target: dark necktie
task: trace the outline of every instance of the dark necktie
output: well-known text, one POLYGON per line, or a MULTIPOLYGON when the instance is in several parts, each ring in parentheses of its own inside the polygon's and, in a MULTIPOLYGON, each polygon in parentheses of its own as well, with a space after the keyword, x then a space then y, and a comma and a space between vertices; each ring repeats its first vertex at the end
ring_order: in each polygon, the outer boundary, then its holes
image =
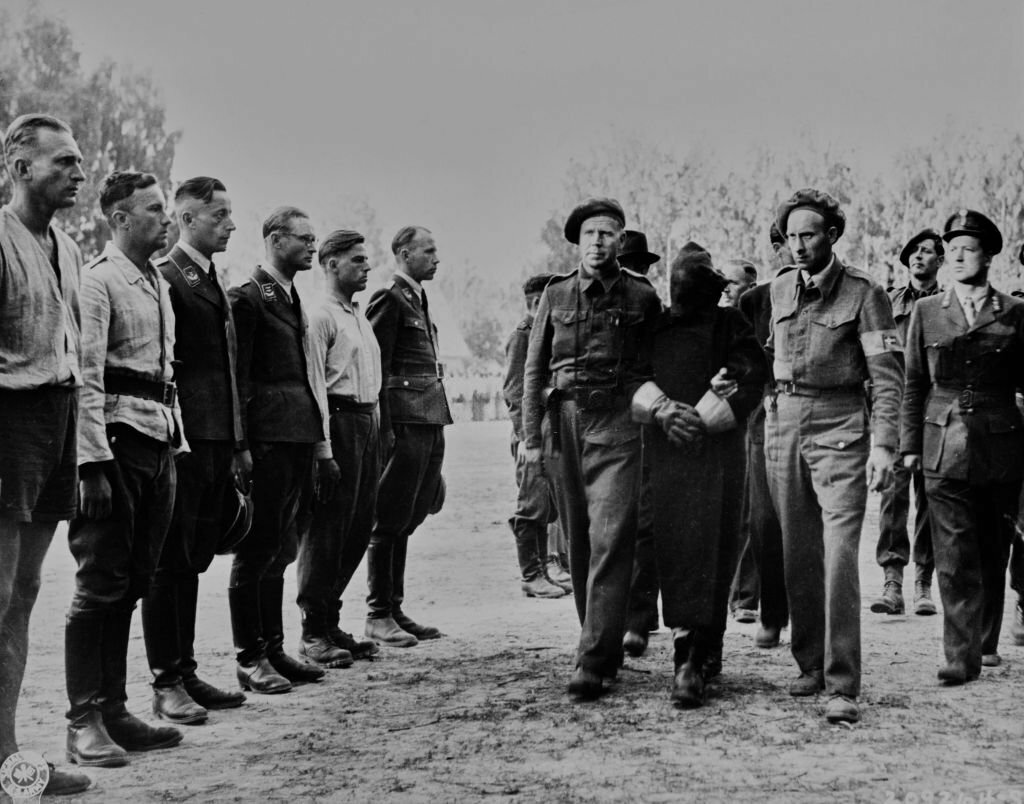
POLYGON ((424 317, 424 321, 427 328, 428 336, 436 355, 437 350, 434 330, 430 316, 426 293, 421 288, 421 304, 424 317))

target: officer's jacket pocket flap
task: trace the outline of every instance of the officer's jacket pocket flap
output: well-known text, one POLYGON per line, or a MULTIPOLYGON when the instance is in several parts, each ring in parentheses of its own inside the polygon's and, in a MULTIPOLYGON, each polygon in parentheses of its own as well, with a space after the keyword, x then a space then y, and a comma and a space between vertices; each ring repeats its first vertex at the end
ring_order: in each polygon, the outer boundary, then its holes
POLYGON ((832 329, 848 324, 856 320, 858 316, 858 310, 855 306, 849 305, 825 310, 813 318, 814 322, 832 329))
POLYGON ((1007 433, 1016 431, 1021 429, 1021 419, 1019 414, 1001 411, 990 414, 988 418, 988 429, 990 433, 1007 433))
POLYGON ((570 325, 584 321, 589 317, 589 310, 583 310, 563 309, 552 311, 551 315, 554 320, 564 325, 570 325))
POLYGON ((610 427, 584 432, 584 440, 591 444, 606 446, 616 446, 639 440, 640 430, 638 424, 624 427, 610 427))
POLYGON ((420 318, 406 318, 402 322, 403 326, 409 327, 424 331, 427 329, 425 321, 420 318))
POLYGON ((425 391, 432 387, 438 381, 433 377, 415 377, 389 376, 387 382, 387 389, 397 389, 420 392, 425 391))
POLYGON ((867 433, 864 429, 856 429, 854 430, 834 430, 815 437, 814 441, 816 445, 823 447, 839 450, 843 450, 848 449, 860 443, 866 437, 867 433))
POLYGON ((952 408, 952 404, 945 404, 941 405, 929 405, 924 419, 925 423, 932 424, 937 426, 944 427, 948 424, 952 408))

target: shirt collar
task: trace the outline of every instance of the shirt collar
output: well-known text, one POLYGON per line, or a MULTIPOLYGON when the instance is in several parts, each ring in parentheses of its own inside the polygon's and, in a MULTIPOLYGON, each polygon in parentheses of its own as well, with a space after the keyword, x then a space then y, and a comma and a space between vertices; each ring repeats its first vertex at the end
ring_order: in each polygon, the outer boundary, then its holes
POLYGON ((290 297, 293 284, 293 281, 286 278, 269 263, 263 266, 262 265, 264 271, 282 287, 290 297))
MULTIPOLYGON (((103 255, 122 270, 130 282, 144 280, 147 278, 134 262, 110 240, 104 245, 103 255)), ((147 261, 147 267, 151 270, 155 272, 151 262, 147 261)))
POLYGON ((396 275, 402 278, 416 293, 419 298, 422 299, 423 293, 422 285, 406 273, 400 269, 396 270, 396 275))
POLYGON ((213 261, 201 253, 194 247, 183 240, 179 240, 177 246, 201 269, 208 274, 213 261))
POLYGON ((578 270, 580 286, 583 291, 587 292, 593 287, 594 283, 598 283, 602 292, 606 292, 612 288, 621 277, 623 272, 621 267, 617 267, 617 271, 613 279, 605 286, 605 280, 598 275, 594 274, 590 275, 585 274, 581 263, 578 270))
POLYGON ((838 262, 834 253, 829 262, 821 271, 812 276, 804 269, 799 269, 800 277, 805 287, 817 287, 820 291, 823 297, 827 297, 835 283, 839 272, 837 269, 838 262))
POLYGON ((951 285, 962 307, 966 299, 970 298, 975 304, 976 309, 979 309, 988 295, 990 286, 987 282, 982 286, 970 286, 955 282, 951 285))

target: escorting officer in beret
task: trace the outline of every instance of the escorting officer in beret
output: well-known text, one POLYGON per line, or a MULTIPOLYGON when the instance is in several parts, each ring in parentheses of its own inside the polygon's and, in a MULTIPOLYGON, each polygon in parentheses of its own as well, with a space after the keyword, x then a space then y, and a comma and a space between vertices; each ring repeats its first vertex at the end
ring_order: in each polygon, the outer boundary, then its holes
POLYGON ((165 211, 165 198, 153 174, 115 172, 105 178, 100 194, 100 207, 113 233, 101 256, 85 266, 81 282, 83 387, 79 420, 80 512, 69 528, 69 547, 78 564, 75 592, 68 612, 65 643, 67 692, 69 696, 67 754, 77 764, 113 767, 128 763, 127 751, 143 751, 176 746, 183 738, 176 728, 153 728, 126 711, 127 652, 135 602, 147 595, 172 516, 177 476, 172 452, 187 450, 173 376, 175 319, 167 284, 149 258, 166 244, 170 220, 165 211))
POLYGON ((878 490, 888 484, 898 438, 898 416, 903 383, 902 347, 885 291, 865 273, 845 265, 833 254, 833 245, 844 232, 845 216, 834 198, 817 190, 800 190, 780 206, 776 223, 785 234, 797 268, 771 282, 772 332, 769 342, 777 394, 766 415, 765 451, 769 485, 782 524, 786 581, 792 629, 792 651, 801 673, 790 686, 790 695, 813 695, 823 689, 830 695, 825 714, 830 722, 858 720, 861 670, 858 548, 868 489, 878 490), (871 416, 869 422, 864 383, 871 380, 871 416))
MULTIPOLYGON (((516 480, 518 491, 516 509, 509 522, 515 538, 521 575, 521 588, 525 596, 543 598, 561 598, 571 589, 571 581, 564 586, 555 582, 547 573, 548 537, 548 525, 557 522, 557 512, 549 483, 538 463, 525 461, 525 445, 522 421, 522 398, 525 364, 530 333, 543 290, 554 274, 538 274, 527 279, 523 286, 528 313, 509 337, 505 350, 507 367, 503 390, 512 425, 512 454, 515 461, 516 480)), ((552 567, 561 572, 561 567, 552 567)))
MULTIPOLYGON (((789 612, 786 593, 782 533, 777 513, 769 491, 764 450, 765 426, 765 404, 759 404, 753 409, 747 422, 746 456, 747 468, 744 501, 744 520, 749 539, 749 554, 755 566, 760 607, 760 626, 754 639, 758 648, 769 649, 779 646, 781 631, 788 624, 789 612)), ((750 289, 739 298, 739 310, 752 325, 758 344, 763 348, 771 334, 771 281, 750 289)), ((773 220, 769 235, 775 258, 773 277, 792 269, 792 257, 784 237, 773 220)), ((763 389, 765 400, 774 396, 774 384, 769 367, 769 377, 763 389)), ((743 563, 736 573, 739 578, 743 563)))
POLYGON ((369 590, 365 636, 390 646, 407 647, 442 635, 436 627, 417 623, 403 612, 408 539, 428 514, 442 487, 441 471, 445 447, 443 427, 452 423, 443 382, 444 366, 439 360, 436 329, 430 317, 428 300, 422 284, 434 277, 439 261, 433 235, 424 227, 408 226, 397 231, 391 245, 398 267, 389 285, 373 294, 366 312, 380 346, 384 392, 381 396, 381 431, 387 457, 378 492, 377 518, 367 553, 369 590))
MULTIPOLYGON (((894 463, 892 482, 882 489, 879 517, 880 531, 876 554, 878 564, 883 568, 885 581, 882 595, 871 604, 871 612, 890 614, 904 614, 905 606, 902 590, 904 568, 911 558, 911 547, 907 532, 911 484, 914 488, 916 516, 914 531, 913 556, 915 564, 914 611, 920 615, 933 615, 937 610, 931 596, 931 583, 934 566, 927 499, 924 490, 924 476, 919 470, 911 473, 904 467, 901 458, 894 463)), ((901 339, 905 344, 912 311, 917 300, 937 294, 939 290, 937 274, 943 262, 944 249, 941 235, 932 229, 924 229, 909 240, 900 253, 899 260, 909 271, 908 285, 889 292, 893 314, 901 339)))
POLYGON ((945 665, 937 676, 944 684, 960 684, 978 678, 982 667, 999 665, 998 643, 1004 600, 1005 577, 1024 470, 1024 432, 1014 393, 1024 388, 1024 302, 995 290, 987 281, 992 258, 1002 250, 1002 236, 993 222, 977 211, 961 210, 946 221, 943 237, 953 285, 940 295, 918 300, 911 317, 907 343, 907 380, 902 412, 901 447, 905 466, 912 471, 923 470, 931 517, 934 558, 943 605, 945 665))
POLYGON ((218 279, 212 256, 225 250, 235 227, 225 186, 215 178, 200 176, 182 182, 174 196, 180 236, 170 253, 154 263, 169 285, 169 295, 175 314, 175 379, 191 451, 176 456, 177 484, 174 513, 148 597, 143 601, 142 617, 148 662, 154 677, 154 713, 168 721, 190 724, 205 722, 208 709, 239 707, 246 699, 241 693, 223 691, 197 678, 194 651, 199 575, 209 568, 221 536, 223 505, 236 473, 235 453, 242 436, 235 372, 235 331, 228 298, 218 279))
POLYGON ((326 279, 327 298, 310 315, 310 361, 316 375, 325 424, 324 439, 317 447, 317 459, 332 459, 339 467, 339 479, 333 490, 321 485, 316 491, 309 531, 301 536, 298 563, 298 604, 302 612, 303 633, 299 654, 326 667, 343 667, 378 653, 376 642, 359 640, 339 628, 342 596, 365 553, 371 536, 381 468, 378 402, 382 379, 379 347, 370 325, 353 296, 365 289, 370 269, 363 235, 351 230, 335 230, 323 242, 317 254, 326 279))
MULTIPOLYGON (((638 516, 639 520, 637 532, 633 571, 631 579, 625 634, 623 640, 623 648, 630 656, 639 657, 646 651, 651 631, 656 631, 659 625, 658 602, 659 590, 653 527, 653 511, 650 486, 650 461, 645 449, 642 458, 642 477, 638 516)), ((626 229, 618 256, 619 265, 629 270, 646 277, 653 265, 660 261, 661 256, 648 250, 648 243, 645 233, 626 229)))
MULTIPOLYGON (((82 259, 77 245, 52 222, 56 211, 74 206, 84 176, 81 153, 68 124, 49 115, 29 114, 14 119, 3 136, 4 157, 11 182, 11 201, 0 209, 0 485, 0 763, 19 751, 14 720, 28 654, 29 620, 41 583, 41 567, 58 523, 75 516, 77 495, 77 432, 78 396, 82 381, 79 361, 80 333, 79 280, 82 259)), ((87 776, 51 768, 44 796, 83 792, 91 784, 87 776)))
MULTIPOLYGON (((300 502, 312 481, 315 445, 325 437, 309 350, 307 315, 293 283, 297 272, 310 270, 316 250, 316 237, 307 215, 298 208, 286 206, 275 209, 262 224, 266 259, 245 283, 228 291, 237 332, 237 387, 242 406, 241 467, 251 467, 254 510, 252 529, 234 555, 229 585, 229 600, 240 687, 260 693, 286 693, 293 683, 320 680, 323 670, 285 654, 282 612, 285 567, 297 558, 296 519, 300 502)), ((330 486, 337 478, 337 465, 327 460, 316 462, 320 482, 330 486)))
POLYGON ((729 593, 740 545, 741 508, 736 502, 743 494, 745 422, 752 409, 759 404, 768 374, 765 355, 745 317, 734 308, 717 306, 729 280, 713 268, 710 255, 696 243, 687 243, 673 262, 670 281, 671 309, 661 315, 654 337, 653 355, 654 381, 643 384, 632 399, 634 416, 650 425, 644 447, 650 452, 655 546, 665 622, 673 631, 674 657, 673 702, 684 708, 700 707, 705 701, 705 682, 721 671, 722 642, 727 623, 729 593), (715 377, 730 379, 732 387, 727 401, 711 390, 715 377))
POLYGON ((623 639, 638 520, 638 501, 641 485, 641 427, 630 419, 629 402, 637 388, 651 378, 650 351, 653 329, 662 305, 647 279, 621 269, 616 260, 625 223, 622 207, 613 199, 591 199, 571 211, 565 226, 566 240, 579 246, 581 264, 575 272, 552 280, 543 293, 530 339, 524 378, 523 419, 527 460, 535 463, 542 460, 554 486, 560 521, 569 539, 571 573, 578 615, 582 628, 568 693, 581 700, 601 696, 605 680, 615 678, 623 656, 623 639))

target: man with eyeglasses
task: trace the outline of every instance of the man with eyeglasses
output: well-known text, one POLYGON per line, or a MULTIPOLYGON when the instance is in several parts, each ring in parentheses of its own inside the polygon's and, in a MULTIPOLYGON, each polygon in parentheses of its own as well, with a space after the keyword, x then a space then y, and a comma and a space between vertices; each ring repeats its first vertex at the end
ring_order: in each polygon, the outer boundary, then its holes
MULTIPOLYGON (((237 678, 243 690, 269 694, 289 691, 293 683, 318 681, 325 671, 289 656, 283 650, 282 606, 285 569, 297 556, 296 518, 301 501, 309 496, 314 464, 314 447, 323 437, 323 420, 310 361, 307 317, 293 283, 297 272, 311 270, 317 243, 308 215, 292 206, 275 209, 263 223, 266 260, 244 284, 229 291, 237 335, 237 385, 242 407, 241 465, 251 465, 254 511, 252 529, 235 554, 229 585, 229 600, 237 663, 237 678)), ((329 459, 316 463, 328 489, 337 479, 337 466, 329 459)))

